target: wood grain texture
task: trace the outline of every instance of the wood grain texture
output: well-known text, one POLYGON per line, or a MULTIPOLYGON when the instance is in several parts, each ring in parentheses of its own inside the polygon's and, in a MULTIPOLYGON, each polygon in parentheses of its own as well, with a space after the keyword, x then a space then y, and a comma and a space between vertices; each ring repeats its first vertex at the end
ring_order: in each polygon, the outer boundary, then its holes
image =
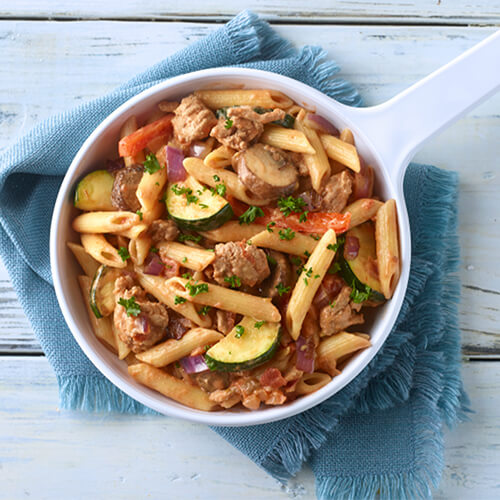
MULTIPOLYGON (((101 94, 111 89, 136 73, 217 28, 213 23, 170 23, 167 30, 162 23, 86 22, 36 22, 0 21, 0 148, 5 147, 39 120, 101 94)), ((500 255, 497 250, 500 244, 498 194, 500 186, 500 94, 473 111, 438 137, 429 142, 417 155, 416 160, 459 171, 461 178, 460 203, 460 230, 463 260, 461 271, 463 299, 460 320, 464 335, 464 354, 487 355, 500 353, 500 255)), ((280 33, 299 46, 313 42, 323 46, 342 67, 344 76, 360 88, 367 104, 376 104, 389 98, 484 38, 494 30, 490 28, 455 28, 355 26, 284 26, 276 26, 280 33)), ((8 328, 0 328, 0 352, 15 350, 39 351, 10 286, 5 272, 0 266, 0 298, 9 301, 6 308, 0 310, 0 324, 8 324, 8 328)))
MULTIPOLYGON (((242 499, 274 500, 292 498, 314 500, 314 478, 307 467, 285 489, 208 428, 164 417, 147 417, 101 414, 96 415, 58 410, 55 378, 45 358, 0 357, 0 499, 16 499, 30 496, 38 500, 60 498, 82 499, 99 497, 119 499, 170 498, 169 493, 180 499, 234 499, 236 494, 242 499), (29 469, 29 480, 25 479, 29 469)), ((464 364, 465 383, 472 397, 472 405, 476 412, 471 420, 446 436, 446 465, 441 486, 435 496, 436 500, 471 499, 492 500, 498 498, 500 459, 498 452, 500 445, 500 362, 491 362, 488 370, 479 369, 478 363, 464 364)))
POLYGON ((171 19, 224 20, 249 7, 267 19, 289 21, 301 23, 327 22, 346 23, 366 23, 473 24, 498 23, 500 19, 500 5, 496 2, 486 2, 478 0, 381 0, 367 2, 366 0, 315 0, 305 3, 300 0, 255 0, 251 3, 244 0, 234 0, 230 2, 223 2, 219 0, 193 0, 189 2, 153 0, 132 0, 127 2, 91 0, 84 2, 76 2, 69 0, 17 0, 0 7, 0 16, 6 18, 18 17, 22 18, 91 19, 169 20, 171 19))

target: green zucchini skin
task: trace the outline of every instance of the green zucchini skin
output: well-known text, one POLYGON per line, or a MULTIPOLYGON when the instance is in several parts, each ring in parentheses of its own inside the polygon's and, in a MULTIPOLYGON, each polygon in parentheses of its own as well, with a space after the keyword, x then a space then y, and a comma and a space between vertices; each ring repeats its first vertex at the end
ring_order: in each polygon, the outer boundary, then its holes
POLYGON ((86 175, 76 186, 74 198, 74 206, 79 209, 88 211, 101 210, 114 210, 111 200, 111 195, 113 187, 114 179, 113 175, 106 170, 96 170, 86 175))
MULTIPOLYGON (((338 260, 340 267, 340 274, 348 286, 353 287, 353 283, 355 288, 362 290, 366 286, 356 276, 349 265, 348 261, 346 261, 343 257, 338 260)), ((385 298, 383 294, 373 289, 371 289, 368 299, 377 302, 384 302, 385 298)))
POLYGON ((117 277, 121 275, 121 272, 117 269, 102 264, 97 270, 93 279, 90 290, 90 306, 95 316, 99 319, 112 314, 115 303, 115 299, 113 294, 114 284, 117 277))
POLYGON ((223 339, 209 349, 205 355, 205 360, 210 370, 217 371, 231 372, 252 369, 270 360, 275 354, 279 346, 279 342, 281 331, 280 323, 266 323, 261 328, 265 326, 267 330, 260 331, 252 326, 255 322, 255 319, 246 317, 238 324, 244 327, 245 331, 240 338, 236 337, 236 327, 223 339), (249 346, 257 354, 250 354, 246 357, 245 352, 249 346))
POLYGON ((222 209, 209 217, 196 220, 188 220, 175 216, 169 211, 170 217, 172 218, 179 228, 191 231, 207 231, 218 228, 233 218, 233 211, 231 206, 228 202, 222 209))

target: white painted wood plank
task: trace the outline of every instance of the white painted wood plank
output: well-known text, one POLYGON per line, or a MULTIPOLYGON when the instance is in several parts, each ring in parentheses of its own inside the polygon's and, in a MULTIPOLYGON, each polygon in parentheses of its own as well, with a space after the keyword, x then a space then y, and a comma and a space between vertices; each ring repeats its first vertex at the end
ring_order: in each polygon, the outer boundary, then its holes
MULTIPOLYGON (((103 93, 155 62, 214 30, 216 26, 208 24, 173 23, 166 25, 158 23, 82 22, 55 23, 51 22, 10 22, 0 22, 0 148, 4 147, 38 121, 45 117, 103 93)), ((464 334, 465 352, 477 354, 500 352, 499 304, 500 282, 499 225, 500 207, 497 200, 500 183, 500 141, 500 95, 497 95, 425 146, 415 159, 461 172, 460 208, 461 224, 463 299, 460 319, 464 334)), ((278 26, 278 31, 298 45, 314 42, 323 46, 341 64, 345 76, 360 88, 369 105, 382 102, 448 61, 492 32, 491 28, 437 28, 278 26)), ((0 328, 0 350, 25 348, 29 350, 34 346, 30 330, 17 304, 11 303, 12 310, 0 313, 11 315, 9 328, 0 328)), ((13 298, 5 273, 0 270, 4 297, 13 298)))
MULTIPOLYGON (((45 358, 0 357, 0 500, 30 496, 39 500, 58 498, 84 499, 97 497, 119 499, 159 498, 200 499, 214 498, 232 500, 237 497, 243 499, 275 500, 288 498, 315 499, 312 473, 307 469, 301 472, 287 491, 215 434, 202 426, 162 417, 144 417, 117 415, 92 415, 58 410, 56 382, 45 358)), ((446 466, 442 483, 436 495, 436 499, 485 500, 498 498, 500 459, 500 362, 477 362, 464 365, 464 377, 476 413, 471 420, 446 436, 446 466)))
POLYGON ((128 2, 91 0, 84 2, 76 2, 69 0, 17 0, 0 7, 0 17, 73 19, 77 18, 92 19, 136 19, 148 20, 183 19, 216 20, 226 19, 249 7, 269 20, 287 20, 297 22, 349 22, 386 23, 440 23, 445 24, 498 23, 500 18, 500 5, 496 2, 485 2, 478 0, 385 0, 381 1, 351 0, 313 0, 305 4, 300 0, 255 0, 250 3, 244 0, 235 0, 229 3, 218 0, 192 0, 188 3, 179 1, 146 0, 142 1, 134 0, 128 2))

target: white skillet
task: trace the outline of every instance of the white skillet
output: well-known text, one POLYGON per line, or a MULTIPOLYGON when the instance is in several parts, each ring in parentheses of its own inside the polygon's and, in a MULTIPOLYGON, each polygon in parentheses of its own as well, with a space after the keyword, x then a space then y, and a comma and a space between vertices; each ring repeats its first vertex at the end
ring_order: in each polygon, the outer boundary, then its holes
POLYGON ((299 413, 320 403, 340 390, 358 375, 382 346, 397 318, 407 288, 411 254, 410 228, 403 193, 403 180, 405 169, 418 147, 484 99, 493 94, 500 86, 500 32, 497 32, 450 63, 383 104, 368 108, 353 108, 342 105, 308 86, 286 77, 253 69, 231 68, 209 69, 172 78, 145 91, 126 102, 103 121, 85 142, 74 159, 62 183, 53 212, 50 243, 51 263, 55 291, 65 319, 74 337, 94 365, 113 383, 134 399, 166 415, 213 425, 243 426, 276 421, 299 413), (398 210, 402 271, 399 283, 392 299, 379 309, 370 331, 373 346, 353 358, 341 374, 320 390, 286 405, 261 409, 257 411, 231 410, 208 413, 187 408, 135 382, 127 373, 126 364, 105 348, 93 335, 77 282, 77 276, 81 271, 66 246, 66 241, 78 241, 78 236, 71 230, 71 222, 76 213, 71 201, 76 181, 89 171, 101 167, 106 158, 116 156, 116 143, 122 123, 132 114, 144 119, 159 101, 178 99, 200 88, 230 88, 235 86, 250 88, 269 88, 281 91, 299 103, 303 103, 331 121, 340 129, 348 127, 352 130, 360 153, 376 170, 376 192, 384 199, 395 198, 398 210))

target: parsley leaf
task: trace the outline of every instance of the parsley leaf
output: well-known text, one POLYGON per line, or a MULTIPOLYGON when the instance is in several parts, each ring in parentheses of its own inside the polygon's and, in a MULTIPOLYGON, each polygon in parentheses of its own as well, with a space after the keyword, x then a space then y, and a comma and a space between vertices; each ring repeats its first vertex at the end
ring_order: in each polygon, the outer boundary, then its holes
POLYGON ((143 219, 143 214, 141 210, 137 210, 136 213, 139 217, 141 222, 143 219))
POLYGON ((330 307, 333 308, 335 307, 336 303, 336 301, 331 301, 329 304, 330 307))
POLYGON ((235 333, 236 331, 235 337, 237 338, 241 338, 241 337, 244 333, 244 327, 241 325, 237 325, 235 328, 235 333))
MULTIPOLYGON (((277 205, 286 218, 292 213, 300 213, 304 212, 304 207, 307 205, 303 198, 299 197, 295 198, 292 195, 286 198, 282 197, 277 200, 277 205)), ((299 219, 300 223, 303 221, 299 219)))
POLYGON ((154 154, 150 153, 150 154, 146 155, 146 159, 143 164, 144 168, 144 171, 149 174, 152 174, 156 172, 162 168, 154 154))
POLYGON ((224 282, 229 283, 230 287, 233 288, 237 288, 241 286, 241 280, 238 276, 234 275, 229 277, 224 277, 224 282))
POLYGON ((306 222, 307 220, 307 216, 309 212, 308 211, 304 211, 300 216, 299 219, 299 223, 306 222))
POLYGON ((184 194, 191 195, 192 193, 192 189, 184 186, 179 186, 178 184, 174 184, 171 188, 171 189, 174 194, 179 196, 184 194))
POLYGON ((302 261, 300 257, 296 256, 290 256, 290 260, 293 264, 297 266, 301 266, 302 265, 302 261))
POLYGON ((331 250, 336 252, 339 248, 341 246, 345 243, 345 238, 344 236, 340 236, 339 238, 338 236, 336 243, 332 245, 333 244, 329 244, 327 247, 327 249, 331 250))
POLYGON ((188 259, 186 259, 188 258, 184 256, 182 260, 182 263, 186 263, 188 259))
POLYGON ((208 305, 203 305, 199 311, 199 314, 203 316, 207 315, 211 308, 212 307, 208 305))
POLYGON ((214 195, 217 194, 223 197, 224 195, 225 197, 226 191, 227 189, 225 184, 223 183, 219 184, 216 184, 215 188, 211 188, 212 196, 216 196, 214 195))
POLYGON ((150 250, 151 253, 158 253, 159 251, 159 249, 155 247, 151 247, 150 250))
POLYGON ((206 283, 196 284, 192 284, 188 282, 184 285, 185 289, 189 291, 190 296, 194 296, 199 295, 199 294, 208 292, 208 284, 206 283))
POLYGON ((256 328, 259 329, 264 325, 265 321, 259 321, 254 324, 255 329, 256 328))
POLYGON ((266 226, 267 231, 271 233, 273 233, 273 230, 271 228, 276 225, 276 222, 272 221, 274 222, 269 222, 266 226))
POLYGON ((330 268, 328 270, 328 274, 334 274, 340 271, 341 269, 341 267, 339 263, 338 262, 334 262, 330 268))
POLYGON ((270 255, 266 255, 267 260, 269 264, 273 265, 273 266, 277 264, 277 262, 275 258, 270 255))
POLYGON ((276 288, 278 293, 280 297, 285 294, 290 292, 291 288, 290 286, 285 286, 281 283, 280 283, 274 288, 276 288))
POLYGON ((174 303, 176 305, 178 305, 186 302, 187 300, 186 298, 176 295, 175 294, 174 303))
POLYGON ((181 275, 182 278, 189 280, 193 277, 192 276, 190 273, 186 272, 181 275))
POLYGON ((229 118, 227 118, 224 125, 225 129, 230 129, 233 125, 233 120, 232 120, 229 118))
POLYGON ((141 309, 139 304, 135 301, 135 296, 133 296, 129 299, 120 298, 118 301, 118 304, 124 307, 126 311, 127 316, 132 316, 136 317, 141 313, 141 309))
POLYGON ((130 258, 130 255, 127 248, 125 247, 121 247, 118 249, 118 253, 123 262, 130 258))
POLYGON ((289 228, 287 228, 283 230, 279 230, 278 235, 279 233, 279 238, 282 240, 290 240, 294 238, 296 233, 289 228))
POLYGON ((370 286, 359 283, 364 289, 360 289, 355 286, 357 285, 353 280, 352 286, 352 290, 350 296, 350 297, 354 303, 361 303, 369 299, 369 297, 371 292, 371 288, 370 286))
POLYGON ((265 215, 263 211, 260 207, 252 206, 251 206, 240 216, 239 217, 239 223, 240 225, 245 224, 250 224, 255 221, 256 217, 260 217, 265 215))
POLYGON ((199 199, 197 196, 190 194, 186 194, 187 205, 189 205, 192 203, 196 204, 197 203, 199 199))
POLYGON ((217 175, 213 175, 213 178, 215 182, 219 182, 220 181, 220 177, 217 175))
POLYGON ((179 234, 178 238, 177 238, 179 242, 190 241, 194 241, 192 242, 198 243, 201 241, 202 237, 203 236, 198 235, 184 234, 179 234))

